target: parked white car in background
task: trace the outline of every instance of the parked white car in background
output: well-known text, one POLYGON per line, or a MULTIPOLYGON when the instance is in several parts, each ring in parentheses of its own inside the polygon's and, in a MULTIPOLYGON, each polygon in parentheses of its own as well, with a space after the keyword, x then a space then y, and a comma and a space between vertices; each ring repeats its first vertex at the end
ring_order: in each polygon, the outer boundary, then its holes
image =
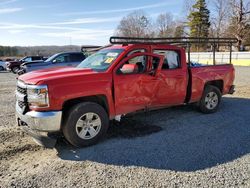
POLYGON ((6 70, 6 65, 4 61, 0 60, 0 71, 6 70))

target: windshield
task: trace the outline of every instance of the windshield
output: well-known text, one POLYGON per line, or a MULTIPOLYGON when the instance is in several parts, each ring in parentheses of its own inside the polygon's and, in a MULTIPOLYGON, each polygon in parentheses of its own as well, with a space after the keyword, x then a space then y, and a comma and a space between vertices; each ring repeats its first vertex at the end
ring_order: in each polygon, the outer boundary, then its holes
POLYGON ((97 71, 106 71, 117 58, 123 51, 123 49, 105 49, 100 51, 90 56, 81 62, 77 67, 80 68, 90 68, 97 71))
POLYGON ((45 61, 45 62, 49 62, 53 61, 54 58, 58 56, 58 54, 55 54, 51 56, 46 60, 45 61))

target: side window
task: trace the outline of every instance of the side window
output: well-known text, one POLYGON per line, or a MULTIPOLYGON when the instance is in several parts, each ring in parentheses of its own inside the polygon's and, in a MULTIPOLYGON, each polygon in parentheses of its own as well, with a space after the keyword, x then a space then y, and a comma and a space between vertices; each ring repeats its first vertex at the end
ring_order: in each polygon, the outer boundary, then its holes
POLYGON ((147 57, 145 56, 137 56, 135 57, 130 59, 118 69, 118 73, 123 74, 137 74, 144 73, 146 71, 147 65, 147 57), (131 69, 132 67, 133 71, 131 72, 132 71, 127 71, 125 70, 126 68, 131 69))
POLYGON ((138 49, 130 51, 127 55, 127 57, 135 53, 143 53, 147 51, 144 49, 138 49))
POLYGON ((32 60, 32 58, 30 57, 28 57, 23 60, 26 62, 31 62, 32 60))
MULTIPOLYGON (((171 50, 154 50, 153 53, 161 55, 164 55, 165 56, 162 68, 163 70, 166 69, 175 69, 180 68, 180 58, 178 52, 171 50)), ((154 60, 153 63, 154 65, 154 60)))
POLYGON ((86 57, 82 54, 71 54, 70 57, 70 61, 73 62, 80 62, 84 60, 85 58, 86 57))
POLYGON ((40 60, 41 60, 41 57, 37 56, 38 57, 34 56, 36 57, 32 57, 33 61, 40 60))
MULTIPOLYGON (((144 73, 147 69, 147 56, 137 56, 135 57, 130 59, 121 66, 118 70, 118 74, 137 74, 144 73), (131 72, 131 67, 134 70, 131 72), (130 70, 130 71, 127 71, 126 68, 129 70, 130 70)), ((132 55, 138 53, 143 53, 147 51, 144 49, 137 49, 129 52, 126 56, 127 57, 128 57, 132 55)))
POLYGON ((146 71, 147 63, 147 57, 145 56, 139 56, 135 57, 129 60, 128 63, 129 64, 135 64, 138 68, 138 72, 136 73, 142 73, 146 71))
POLYGON ((61 55, 57 57, 56 56, 55 62, 60 63, 70 62, 69 61, 69 55, 67 54, 63 55, 61 55))

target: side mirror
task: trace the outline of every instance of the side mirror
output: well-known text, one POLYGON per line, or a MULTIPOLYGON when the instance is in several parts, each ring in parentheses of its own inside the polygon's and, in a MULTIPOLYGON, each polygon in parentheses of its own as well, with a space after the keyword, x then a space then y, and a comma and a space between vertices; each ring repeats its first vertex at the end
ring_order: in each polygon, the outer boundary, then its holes
POLYGON ((138 72, 138 66, 135 64, 124 64, 120 70, 123 74, 127 74, 136 73, 138 72))

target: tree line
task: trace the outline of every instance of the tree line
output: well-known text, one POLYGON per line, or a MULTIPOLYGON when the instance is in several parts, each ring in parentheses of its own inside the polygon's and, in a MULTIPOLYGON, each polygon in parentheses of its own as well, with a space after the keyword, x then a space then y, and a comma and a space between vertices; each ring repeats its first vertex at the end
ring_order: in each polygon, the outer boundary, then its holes
POLYGON ((73 45, 69 45, 67 46, 32 46, 28 47, 16 46, 14 47, 0 46, 0 57, 15 57, 30 56, 41 55, 47 57, 48 57, 56 53, 62 52, 73 51, 80 51, 82 47, 73 45))
POLYGON ((186 13, 185 17, 181 19, 175 19, 173 15, 167 12, 162 14, 159 14, 154 21, 143 11, 136 11, 129 14, 122 19, 117 27, 116 34, 120 36, 133 37, 206 37, 215 37, 213 38, 232 37, 238 39, 237 50, 244 50, 246 46, 250 46, 250 0, 209 0, 209 9, 206 0, 185 0, 185 8, 184 9, 186 13))
POLYGON ((18 49, 15 47, 4 46, 0 46, 0 56, 17 56, 18 52, 18 49))

